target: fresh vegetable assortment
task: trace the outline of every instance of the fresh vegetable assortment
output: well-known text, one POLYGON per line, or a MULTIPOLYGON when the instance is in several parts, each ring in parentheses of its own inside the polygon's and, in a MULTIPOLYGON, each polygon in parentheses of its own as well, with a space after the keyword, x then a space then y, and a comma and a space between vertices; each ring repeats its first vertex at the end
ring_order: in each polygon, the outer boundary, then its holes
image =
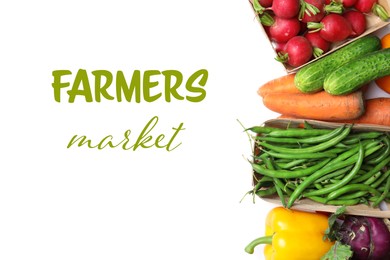
POLYGON ((266 217, 265 235, 250 242, 245 248, 246 253, 252 254, 257 246, 264 245, 264 255, 267 260, 289 259, 312 260, 390 260, 390 241, 389 220, 370 216, 359 216, 348 213, 347 209, 366 207, 371 212, 379 212, 383 206, 390 207, 390 127, 390 101, 390 97, 376 97, 367 99, 366 94, 370 88, 370 83, 375 81, 378 87, 390 94, 390 33, 380 38, 372 34, 362 36, 368 28, 367 15, 373 15, 384 21, 389 19, 388 11, 375 0, 251 0, 254 9, 277 53, 276 60, 296 69, 291 73, 271 80, 262 85, 257 91, 265 107, 280 114, 279 119, 264 125, 258 125, 245 129, 255 145, 250 163, 253 170, 253 186, 246 194, 254 197, 277 199, 283 206, 274 208, 266 217), (297 211, 300 205, 312 206, 312 210, 339 207, 335 213, 297 211), (348 42, 339 48, 333 48, 348 42))
POLYGON ((277 53, 276 60, 294 68, 302 66, 314 58, 317 58, 327 52, 333 47, 343 43, 347 40, 352 39, 361 35, 367 30, 367 22, 366 15, 369 14, 377 16, 385 22, 389 19, 388 11, 375 0, 332 0, 328 1, 324 0, 271 0, 265 1, 255 0, 251 0, 255 12, 267 35, 274 46, 274 48, 277 53), (316 37, 309 37, 313 33, 316 37))

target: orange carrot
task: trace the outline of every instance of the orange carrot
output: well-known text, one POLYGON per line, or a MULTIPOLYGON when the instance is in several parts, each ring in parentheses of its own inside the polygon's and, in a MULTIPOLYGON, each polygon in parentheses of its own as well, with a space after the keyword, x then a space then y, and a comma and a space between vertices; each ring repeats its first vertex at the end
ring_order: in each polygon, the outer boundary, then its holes
POLYGON ((263 97, 269 93, 280 93, 278 92, 284 93, 288 93, 295 94, 302 93, 296 86, 294 82, 295 74, 289 74, 282 76, 269 81, 261 86, 260 87, 257 92, 261 97, 263 97))
MULTIPOLYGON (((364 124, 368 124, 386 126, 390 126, 390 98, 380 97, 382 98, 377 98, 369 99, 365 100, 365 111, 363 115, 355 119, 345 120, 340 120, 335 122, 343 123, 364 124)), ((301 119, 298 117, 283 114, 277 117, 283 119, 301 119)))
POLYGON ((301 119, 301 118, 288 115, 282 114, 280 115, 276 118, 283 119, 301 119))
POLYGON ((263 97, 263 103, 268 109, 286 116, 304 119, 308 119, 330 121, 335 121, 355 119, 363 115, 365 108, 362 91, 357 91, 347 95, 337 96, 330 95, 324 91, 310 94, 301 93, 297 94, 285 93, 269 93, 263 97))
POLYGON ((379 98, 367 99, 365 102, 366 110, 364 114, 360 117, 356 119, 346 121, 346 123, 367 124, 381 125, 386 126, 390 126, 390 98, 382 97, 377 97, 379 98))

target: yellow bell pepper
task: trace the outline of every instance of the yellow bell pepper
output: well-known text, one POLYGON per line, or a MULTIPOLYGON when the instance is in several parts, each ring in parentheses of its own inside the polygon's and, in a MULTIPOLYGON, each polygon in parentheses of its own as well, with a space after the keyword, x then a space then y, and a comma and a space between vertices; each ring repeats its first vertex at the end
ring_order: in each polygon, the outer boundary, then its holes
POLYGON ((309 212, 287 209, 283 207, 276 207, 269 212, 266 218, 266 226, 265 230, 266 236, 255 239, 245 248, 245 252, 252 254, 256 246, 262 244, 266 244, 264 248, 265 260, 320 260, 322 256, 326 254, 334 243, 323 237, 328 226, 328 217, 322 213, 309 212))

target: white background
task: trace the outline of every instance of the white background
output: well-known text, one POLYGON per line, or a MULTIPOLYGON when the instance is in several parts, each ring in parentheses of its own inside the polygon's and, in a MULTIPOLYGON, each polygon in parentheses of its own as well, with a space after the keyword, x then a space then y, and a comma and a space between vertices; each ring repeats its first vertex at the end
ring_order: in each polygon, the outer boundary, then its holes
POLYGON ((123 259, 262 259, 262 248, 257 249, 254 255, 245 254, 244 248, 248 242, 264 233, 264 217, 273 206, 256 199, 255 205, 249 196, 240 203, 241 198, 251 187, 251 169, 247 161, 251 151, 249 141, 237 119, 248 127, 277 116, 264 108, 256 92, 260 85, 285 73, 283 67, 274 60, 274 56, 247 1, 212 1, 208 0, 188 1, 169 0, 161 1, 72 1, 13 1, 0 6, 1 123, 0 196, 0 259, 78 260, 123 259), (207 69, 210 75, 206 85, 207 98, 199 103, 176 101, 167 104, 162 100, 142 104, 110 101, 87 103, 77 97, 75 103, 55 102, 52 87, 52 70, 66 69, 76 73, 78 69, 122 71, 131 75, 134 70, 179 70, 187 77, 199 69, 207 69), (167 135, 182 122, 186 129, 179 134, 176 140, 182 142, 182 146, 171 152, 155 148, 133 151, 125 151, 118 148, 101 150, 82 148, 67 149, 66 145, 74 134, 86 135, 96 140, 110 134, 120 139, 124 131, 130 128, 134 139, 153 115, 160 119, 153 133, 155 137, 162 133, 167 135))

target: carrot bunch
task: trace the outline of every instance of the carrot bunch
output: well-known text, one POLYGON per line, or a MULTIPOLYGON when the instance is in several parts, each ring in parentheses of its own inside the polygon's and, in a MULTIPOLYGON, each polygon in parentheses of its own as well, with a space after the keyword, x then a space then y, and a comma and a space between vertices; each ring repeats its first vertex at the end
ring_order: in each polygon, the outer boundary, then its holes
POLYGON ((310 119, 324 121, 382 125, 390 126, 390 98, 376 98, 365 100, 364 95, 365 87, 347 95, 335 96, 322 91, 315 93, 303 93, 298 90, 294 83, 295 74, 288 74, 272 80, 260 86, 257 92, 262 98, 264 106, 273 111, 281 114, 280 118, 289 118, 310 119))

